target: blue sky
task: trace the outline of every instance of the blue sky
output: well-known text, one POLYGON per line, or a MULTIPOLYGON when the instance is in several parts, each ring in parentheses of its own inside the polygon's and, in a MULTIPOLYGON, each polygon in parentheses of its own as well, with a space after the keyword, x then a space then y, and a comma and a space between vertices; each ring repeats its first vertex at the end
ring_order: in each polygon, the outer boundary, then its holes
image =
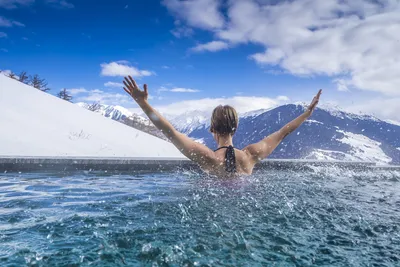
POLYGON ((47 79, 54 95, 63 87, 73 91, 75 101, 100 101, 106 104, 119 104, 128 108, 136 107, 118 86, 124 74, 129 73, 135 76, 140 84, 147 83, 152 97, 151 102, 165 112, 169 111, 177 113, 189 105, 189 109, 206 109, 220 102, 237 104, 242 111, 281 104, 287 102, 308 101, 319 88, 324 88, 323 101, 338 104, 349 110, 371 113, 383 118, 395 119, 398 113, 399 87, 400 83, 397 72, 400 66, 400 48, 395 32, 399 33, 400 3, 394 0, 371 1, 307 0, 283 1, 249 0, 185 0, 143 1, 135 0, 94 1, 84 0, 0 0, 0 69, 18 72, 24 70, 31 74, 38 74, 47 79))

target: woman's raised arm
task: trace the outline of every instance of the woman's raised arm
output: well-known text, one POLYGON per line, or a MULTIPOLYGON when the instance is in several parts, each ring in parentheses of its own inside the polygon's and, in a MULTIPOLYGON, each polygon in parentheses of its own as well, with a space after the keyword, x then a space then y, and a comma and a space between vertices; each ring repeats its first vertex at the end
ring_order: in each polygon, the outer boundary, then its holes
POLYGON ((305 121, 309 118, 317 105, 319 101, 320 96, 323 90, 319 90, 317 94, 313 99, 311 103, 305 112, 301 115, 292 121, 288 123, 278 131, 268 136, 259 142, 248 146, 242 150, 249 154, 253 161, 257 162, 264 159, 269 156, 282 141, 283 139, 295 130, 305 121))
POLYGON ((166 119, 149 104, 147 100, 148 98, 148 91, 147 84, 144 85, 144 90, 140 90, 133 78, 131 76, 127 76, 123 82, 125 86, 124 89, 138 104, 144 112, 153 123, 185 156, 194 161, 198 163, 202 166, 208 165, 212 162, 214 158, 214 154, 212 150, 205 146, 201 144, 194 141, 187 136, 177 131, 170 122, 166 119))

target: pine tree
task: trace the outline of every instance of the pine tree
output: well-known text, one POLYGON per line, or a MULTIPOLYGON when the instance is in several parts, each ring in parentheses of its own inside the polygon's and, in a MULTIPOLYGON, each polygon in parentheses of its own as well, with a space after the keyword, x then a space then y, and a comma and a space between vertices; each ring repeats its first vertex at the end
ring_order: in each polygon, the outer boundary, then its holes
POLYGON ((93 103, 86 108, 91 111, 96 112, 99 110, 100 110, 101 106, 102 105, 98 102, 95 102, 93 103))
POLYGON ((51 89, 47 87, 48 84, 45 79, 42 79, 38 76, 40 75, 35 74, 34 76, 30 78, 30 85, 31 85, 35 88, 44 92, 46 92, 50 90, 51 89))
POLYGON ((68 94, 67 90, 65 88, 63 89, 56 95, 60 98, 69 102, 71 102, 72 98, 72 96, 68 94))
POLYGON ((11 72, 9 74, 8 72, 8 77, 12 78, 13 79, 17 80, 17 78, 15 74, 16 73, 11 72))
POLYGON ((27 72, 23 71, 18 75, 18 80, 23 83, 28 84, 29 84, 29 78, 27 74, 27 72))

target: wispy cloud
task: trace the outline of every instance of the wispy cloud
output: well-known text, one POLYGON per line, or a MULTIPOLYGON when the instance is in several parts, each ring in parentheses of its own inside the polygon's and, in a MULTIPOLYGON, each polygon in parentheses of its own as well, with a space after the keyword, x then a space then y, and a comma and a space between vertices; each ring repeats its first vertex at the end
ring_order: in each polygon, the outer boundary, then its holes
POLYGON ((224 24, 224 20, 223 16, 219 11, 221 1, 217 0, 193 0, 189 1, 171 0, 163 0, 162 3, 169 9, 171 13, 178 17, 180 19, 186 20, 190 26, 198 27, 204 29, 216 29, 221 28, 224 24))
POLYGON ((229 48, 229 44, 223 41, 212 41, 204 44, 200 44, 190 49, 191 51, 196 52, 201 52, 205 51, 214 52, 227 49, 229 48))
POLYGON ((276 98, 261 97, 257 97, 235 96, 236 97, 224 98, 207 98, 191 100, 182 101, 173 103, 172 104, 156 106, 156 109, 166 114, 173 116, 182 114, 186 112, 195 111, 207 111, 211 112, 216 106, 221 105, 230 105, 234 107, 239 113, 243 113, 255 110, 272 108, 285 103, 290 99, 284 96, 280 96, 276 98))
POLYGON ((62 8, 69 9, 74 8, 74 5, 71 3, 65 0, 46 0, 47 3, 53 7, 58 8, 62 8))
POLYGON ((172 92, 187 93, 193 93, 200 92, 200 90, 193 89, 187 88, 173 88, 168 91, 172 92))
POLYGON ((4 48, 0 48, 0 51, 7 53, 8 51, 8 50, 4 48))
POLYGON ((200 92, 200 90, 188 88, 178 87, 169 88, 162 86, 157 91, 158 95, 159 94, 163 92, 183 93, 195 93, 200 92))
POLYGON ((0 32, 0 38, 7 38, 8 35, 6 33, 2 32, 0 32))
POLYGON ((121 83, 113 82, 108 82, 103 85, 106 87, 117 87, 121 88, 125 86, 121 83))
POLYGON ((193 35, 194 34, 194 30, 191 28, 181 24, 179 20, 176 20, 175 23, 176 27, 170 32, 177 38, 189 37, 193 35))
POLYGON ((70 94, 74 96, 80 94, 89 92, 89 90, 87 90, 84 88, 70 88, 72 89, 67 89, 67 90, 70 94))
POLYGON ((11 9, 15 9, 19 7, 28 6, 36 1, 34 0, 0 0, 0 8, 11 9))
POLYGON ((111 93, 100 90, 99 89, 89 90, 82 88, 78 88, 80 89, 70 89, 66 90, 72 95, 76 95, 75 100, 77 102, 87 102, 85 103, 99 102, 103 104, 114 105, 125 105, 129 103, 134 103, 131 101, 133 101, 131 97, 130 98, 127 94, 117 93, 111 93))
POLYGON ((145 76, 149 76, 154 75, 154 73, 150 71, 146 70, 141 70, 133 66, 129 65, 129 63, 125 61, 118 61, 120 62, 115 62, 105 63, 101 64, 101 75, 104 76, 110 76, 114 77, 121 76, 121 77, 130 75, 137 78, 145 76))
POLYGON ((358 103, 353 103, 350 105, 344 106, 344 109, 351 112, 358 113, 360 112, 366 114, 374 115, 381 119, 390 119, 394 120, 399 121, 400 107, 399 102, 400 104, 400 97, 374 97, 373 99, 358 101, 358 103))
POLYGON ((0 16, 0 27, 11 27, 16 26, 23 27, 26 26, 22 23, 14 20, 10 20, 2 16, 0 16))

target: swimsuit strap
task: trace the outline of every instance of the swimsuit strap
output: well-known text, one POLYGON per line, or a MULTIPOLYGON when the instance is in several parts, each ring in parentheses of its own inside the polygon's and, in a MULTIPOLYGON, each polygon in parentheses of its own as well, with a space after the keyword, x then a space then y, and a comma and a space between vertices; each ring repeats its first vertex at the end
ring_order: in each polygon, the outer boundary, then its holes
POLYGON ((225 155, 225 170, 228 172, 232 173, 236 172, 236 160, 234 148, 233 146, 223 146, 213 151, 215 152, 221 149, 225 148, 227 149, 225 155))
POLYGON ((224 149, 225 148, 227 149, 233 146, 224 146, 220 147, 213 151, 215 152, 221 149, 224 149))

